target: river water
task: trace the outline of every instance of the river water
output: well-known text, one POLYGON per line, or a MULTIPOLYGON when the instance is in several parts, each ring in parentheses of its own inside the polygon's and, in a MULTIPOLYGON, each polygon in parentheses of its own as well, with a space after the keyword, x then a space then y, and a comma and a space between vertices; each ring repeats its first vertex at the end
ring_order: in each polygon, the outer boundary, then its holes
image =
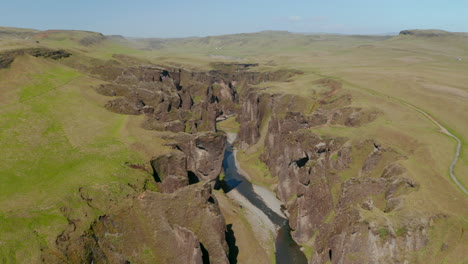
POLYGON ((277 232, 275 240, 275 247, 276 263, 281 264, 306 264, 307 260, 304 254, 300 249, 296 242, 291 238, 288 220, 277 213, 265 203, 261 196, 256 193, 254 189, 254 185, 245 178, 238 170, 231 144, 228 143, 223 161, 223 165, 225 172, 225 182, 227 183, 226 192, 235 189, 253 205, 262 211, 276 227, 277 232))

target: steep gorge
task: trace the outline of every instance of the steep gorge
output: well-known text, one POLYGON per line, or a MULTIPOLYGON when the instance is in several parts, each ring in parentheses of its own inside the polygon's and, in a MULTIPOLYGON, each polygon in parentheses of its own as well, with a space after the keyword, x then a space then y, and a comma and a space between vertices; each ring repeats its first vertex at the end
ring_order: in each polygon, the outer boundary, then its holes
MULTIPOLYGON (((253 89, 243 102, 242 111, 238 119, 242 125, 238 145, 246 150, 255 143, 265 146, 261 158, 273 176, 278 178, 276 189, 278 198, 283 202, 288 213, 292 235, 296 242, 310 249, 310 263, 325 263, 330 260, 334 263, 406 263, 417 258, 415 252, 424 248, 428 242, 428 231, 434 223, 448 216, 436 212, 430 216, 406 220, 402 223, 395 224, 386 216, 405 218, 399 211, 404 207, 405 195, 418 189, 419 184, 411 179, 411 174, 398 162, 406 156, 390 147, 379 144, 378 139, 354 140, 350 138, 322 135, 314 132, 314 128, 325 126, 334 126, 357 127, 373 121, 380 114, 376 109, 363 109, 350 106, 352 98, 346 94, 331 97, 326 94, 313 111, 307 114, 297 110, 297 105, 291 103, 290 96, 271 94, 253 89), (260 141, 260 129, 267 115, 269 115, 264 143, 260 141)), ((317 82, 330 88, 330 93, 341 84, 334 80, 322 79, 317 82)))
MULTIPOLYGON (((126 201, 111 210, 104 210, 105 214, 98 218, 84 234, 78 233, 74 220, 70 219, 70 228, 57 238, 56 245, 58 250, 48 249, 43 251, 43 260, 47 262, 60 262, 65 259, 75 262, 114 263, 148 263, 154 261, 166 263, 227 263, 231 261, 226 237, 228 230, 217 200, 211 192, 221 173, 226 141, 225 133, 216 130, 216 120, 239 113, 237 90, 247 85, 265 81, 284 80, 297 73, 286 71, 260 73, 249 71, 252 65, 242 64, 226 65, 214 65, 220 69, 207 72, 195 72, 167 67, 151 66, 100 66, 89 70, 107 83, 95 87, 96 92, 106 96, 117 96, 104 106, 110 111, 127 115, 145 115, 145 120, 141 125, 144 129, 161 131, 171 151, 151 159, 149 165, 127 164, 135 169, 152 170, 155 183, 145 184, 142 190, 134 185, 135 193, 127 196, 126 201)), ((82 196, 90 204, 93 200, 93 196, 82 196)))
MULTIPOLYGON (((153 158, 150 162, 158 191, 148 189, 128 198, 128 204, 97 219, 87 233, 72 236, 67 239, 57 239, 57 244, 65 258, 76 262, 117 263, 144 262, 158 260, 167 263, 228 263, 229 248, 226 242, 226 223, 211 189, 219 181, 226 144, 226 134, 217 130, 216 121, 236 114, 240 129, 236 145, 245 150, 257 143, 265 147, 260 159, 278 180, 276 195, 284 203, 294 240, 305 248, 310 248, 310 263, 325 263, 331 259, 334 263, 403 263, 415 251, 423 248, 427 243, 427 229, 437 220, 446 216, 438 214, 396 226, 390 222, 383 224, 365 216, 375 214, 380 215, 399 210, 404 204, 404 194, 418 190, 418 183, 413 181, 407 171, 398 161, 406 157, 389 146, 382 146, 376 138, 357 142, 350 138, 327 136, 314 133, 314 128, 326 125, 334 126, 357 127, 371 122, 379 116, 378 110, 351 107, 352 97, 347 94, 334 94, 342 88, 339 82, 327 79, 317 80, 318 84, 331 89, 328 93, 323 94, 311 111, 305 111, 301 104, 305 100, 294 95, 270 93, 252 86, 267 81, 284 81, 301 72, 295 71, 254 72, 255 65, 243 64, 220 64, 207 73, 162 66, 100 67, 92 71, 108 82, 95 88, 102 95, 119 97, 110 101, 104 106, 109 110, 120 114, 145 116, 142 128, 167 132, 164 137, 170 141, 171 152, 153 158), (262 137, 262 126, 267 126, 264 142, 259 142, 262 137)), ((58 261, 56 257, 45 255, 44 259, 58 261)))

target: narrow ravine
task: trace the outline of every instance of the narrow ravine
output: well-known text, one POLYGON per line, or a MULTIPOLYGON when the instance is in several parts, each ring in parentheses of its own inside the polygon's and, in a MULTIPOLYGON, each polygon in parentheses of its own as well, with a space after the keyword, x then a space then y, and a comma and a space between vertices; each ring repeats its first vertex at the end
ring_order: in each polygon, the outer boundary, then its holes
MULTIPOLYGON (((226 191, 230 197, 245 205, 246 203, 260 210, 260 213, 267 217, 267 221, 271 221, 275 237, 275 249, 276 263, 281 264, 285 263, 298 264, 306 264, 307 260, 299 245, 291 238, 288 219, 280 210, 281 203, 272 192, 264 188, 255 185, 248 181, 239 171, 235 157, 235 151, 232 147, 232 143, 236 136, 231 134, 229 138, 223 161, 223 165, 225 172, 226 191), (235 195, 231 194, 235 191, 235 195)), ((258 218, 263 218, 260 214, 258 218)))

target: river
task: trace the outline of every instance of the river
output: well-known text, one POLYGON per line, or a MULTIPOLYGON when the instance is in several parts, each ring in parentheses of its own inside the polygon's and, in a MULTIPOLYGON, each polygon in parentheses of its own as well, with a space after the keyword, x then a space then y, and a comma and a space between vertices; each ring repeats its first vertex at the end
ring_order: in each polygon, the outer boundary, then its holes
POLYGON ((227 185, 225 192, 229 192, 235 190, 247 200, 251 204, 260 210, 272 222, 275 227, 276 234, 275 241, 275 249, 276 263, 281 264, 306 264, 307 260, 299 245, 291 237, 288 219, 279 210, 278 205, 281 203, 272 192, 262 187, 256 186, 249 181, 240 173, 236 163, 235 154, 233 151, 231 144, 235 136, 231 135, 229 140, 223 161, 223 165, 225 172, 225 181, 227 185), (273 198, 277 201, 271 202, 273 198), (260 195, 259 190, 262 190, 260 195))

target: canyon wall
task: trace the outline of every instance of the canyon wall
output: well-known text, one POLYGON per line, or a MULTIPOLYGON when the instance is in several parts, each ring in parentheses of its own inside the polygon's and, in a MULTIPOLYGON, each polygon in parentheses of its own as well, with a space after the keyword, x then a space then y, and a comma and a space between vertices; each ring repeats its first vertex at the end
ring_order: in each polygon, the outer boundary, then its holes
POLYGON ((329 92, 323 94, 313 111, 306 114, 295 105, 290 103, 294 98, 279 94, 270 94, 260 90, 250 89, 242 103, 242 111, 239 117, 240 127, 238 147, 246 149, 253 144, 259 143, 264 145, 264 151, 260 158, 267 166, 273 176, 278 178, 277 197, 283 202, 288 213, 293 238, 297 243, 314 249, 309 263, 317 264, 331 261, 335 263, 402 263, 415 259, 415 252, 424 248, 428 241, 427 233, 430 226, 438 219, 446 217, 440 214, 408 220, 398 226, 390 221, 383 223, 366 216, 378 214, 383 220, 387 214, 398 215, 399 211, 404 205, 405 195, 418 189, 418 183, 413 180, 405 168, 399 162, 406 157, 389 146, 384 146, 378 143, 378 139, 355 139, 326 135, 313 131, 322 126, 359 127, 375 120, 379 115, 379 111, 375 109, 364 109, 351 106, 352 99, 350 95, 342 93, 332 97, 342 85, 335 80, 323 79, 316 82, 329 88, 329 92), (264 142, 258 142, 261 133, 260 128, 265 121, 267 126, 264 142))
POLYGON ((370 220, 365 215, 397 214, 405 204, 404 194, 418 190, 418 185, 400 162, 406 157, 389 146, 380 145, 377 139, 355 139, 315 133, 314 129, 323 126, 359 127, 375 120, 380 114, 378 110, 352 106, 352 96, 342 92, 342 83, 328 79, 320 79, 317 84, 329 89, 313 102, 301 96, 271 93, 251 86, 266 81, 285 81, 299 71, 254 72, 249 64, 222 64, 207 72, 196 72, 168 67, 150 66, 121 67, 110 65, 95 71, 106 83, 95 88, 99 94, 115 97, 104 106, 109 110, 121 114, 146 116, 142 128, 170 132, 166 136, 173 151, 153 158, 150 162, 152 171, 159 192, 147 190, 129 198, 130 205, 102 216, 91 227, 87 233, 75 238, 57 242, 67 258, 81 260, 89 259, 105 263, 125 263, 130 255, 134 261, 155 260, 172 263, 207 263, 227 263, 228 249, 225 236, 226 228, 216 200, 211 194, 211 189, 221 172, 226 139, 224 134, 216 129, 217 119, 236 114, 240 125, 237 146, 244 150, 259 142, 265 147, 261 159, 278 182, 276 189, 277 197, 284 203, 288 216, 293 238, 297 243, 313 249, 309 263, 325 263, 331 259, 334 263, 402 263, 427 244, 427 228, 442 215, 408 221, 402 226, 370 220), (161 248, 138 252, 150 245, 161 245, 161 248))
MULTIPOLYGON (((52 249, 43 250, 43 261, 50 263, 59 263, 63 260, 75 263, 229 263, 229 248, 226 241, 226 224, 216 199, 211 192, 222 170, 222 163, 226 146, 226 134, 216 130, 216 122, 218 118, 234 115, 240 112, 238 89, 242 89, 248 85, 270 80, 286 79, 293 74, 286 71, 270 73, 251 72, 248 64, 226 64, 216 65, 214 70, 207 72, 196 72, 167 67, 149 66, 138 66, 124 67, 110 63, 96 68, 91 72, 107 82, 94 88, 97 92, 111 98, 104 108, 117 114, 132 115, 145 115, 145 120, 141 125, 144 129, 161 131, 171 151, 154 157, 149 162, 149 166, 144 164, 126 164, 136 169, 142 169, 152 174, 154 181, 142 187, 132 186, 134 192, 130 194, 114 208, 98 207, 105 213, 90 226, 84 234, 77 231, 76 220, 70 218, 69 228, 56 239, 56 250, 52 249)), ((81 197, 91 206, 94 198, 85 194, 81 197)))

